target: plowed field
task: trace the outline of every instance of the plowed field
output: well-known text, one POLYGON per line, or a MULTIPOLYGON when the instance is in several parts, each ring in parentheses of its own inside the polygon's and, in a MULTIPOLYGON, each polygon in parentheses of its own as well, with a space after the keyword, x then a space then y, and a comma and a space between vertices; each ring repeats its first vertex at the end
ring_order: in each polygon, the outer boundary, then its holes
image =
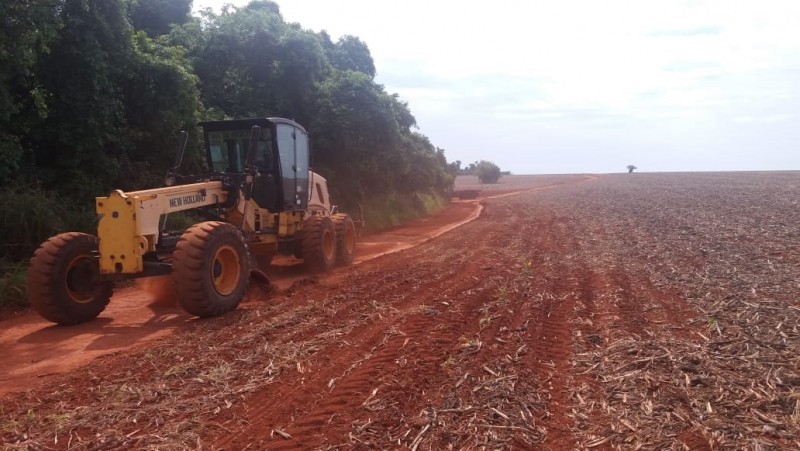
MULTIPOLYGON (((0 401, 0 440, 5 447, 101 449, 122 448, 285 449, 373 448, 380 449, 800 449, 800 172, 769 173, 663 174, 505 178, 497 193, 548 187, 479 201, 484 206, 478 218, 434 238, 414 240, 414 226, 371 239, 374 258, 321 277, 304 276, 289 265, 275 269, 284 282, 267 294, 254 288, 243 308, 222 317, 202 321, 179 318, 172 332, 81 363, 66 373, 31 379, 28 391, 6 394, 0 401), (403 251, 383 255, 385 242, 396 242, 406 240, 403 251)), ((7 347, 41 338, 50 332, 36 331, 10 341, 7 347)), ((415 224, 423 237, 432 229, 423 222, 415 224)), ((70 328, 55 328, 67 342, 70 328)), ((36 360, 35 348, 19 359, 36 360)), ((138 338, 137 330, 119 332, 138 338)))

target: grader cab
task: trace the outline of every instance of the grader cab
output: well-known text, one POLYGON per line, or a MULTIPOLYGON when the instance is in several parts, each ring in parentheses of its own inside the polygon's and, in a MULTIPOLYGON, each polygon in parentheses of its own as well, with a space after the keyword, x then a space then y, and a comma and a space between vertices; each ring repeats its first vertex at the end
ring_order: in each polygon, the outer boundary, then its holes
POLYGON ((38 248, 31 260, 27 278, 28 297, 32 306, 46 319, 61 324, 76 324, 96 318, 109 302, 115 281, 158 275, 171 275, 179 304, 190 313, 202 317, 218 315, 236 308, 247 290, 251 273, 263 275, 275 254, 292 255, 303 260, 309 270, 323 272, 337 265, 350 265, 354 258, 356 234, 353 220, 349 215, 335 212, 329 197, 326 180, 309 169, 309 140, 306 130, 294 121, 280 118, 251 119, 201 122, 209 171, 200 175, 184 175, 180 169, 186 142, 185 136, 164 187, 134 192, 113 191, 109 196, 96 198, 96 210, 99 218, 97 236, 75 232, 62 233, 49 239, 38 248), (189 210, 195 216, 207 219, 184 230, 166 230, 166 215, 189 210))

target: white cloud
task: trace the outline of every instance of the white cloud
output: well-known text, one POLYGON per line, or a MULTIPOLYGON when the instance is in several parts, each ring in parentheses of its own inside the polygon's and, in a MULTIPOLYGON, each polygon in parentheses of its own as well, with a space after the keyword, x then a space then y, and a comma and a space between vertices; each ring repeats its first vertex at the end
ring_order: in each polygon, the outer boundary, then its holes
MULTIPOLYGON (((701 153, 722 152, 725 146, 749 146, 757 139, 737 140, 730 137, 769 131, 773 156, 763 161, 783 161, 781 169, 800 168, 800 152, 795 152, 800 126, 800 1, 597 1, 585 0, 548 1, 498 0, 491 2, 440 0, 389 2, 361 0, 279 0, 284 18, 317 31, 327 29, 334 39, 343 34, 357 35, 369 45, 378 70, 378 81, 409 102, 422 130, 437 145, 447 149, 449 158, 464 160, 490 158, 484 153, 498 142, 520 147, 511 153, 522 160, 512 161, 499 152, 492 155, 502 167, 516 167, 523 172, 539 172, 543 162, 524 158, 525 152, 547 146, 548 171, 567 172, 580 160, 587 171, 617 170, 632 162, 646 169, 755 169, 752 158, 733 160, 710 154, 693 160, 666 150, 677 146, 701 153), (620 148, 628 148, 627 161, 606 162, 620 157, 620 148)), ((209 0, 196 0, 196 8, 213 2, 209 0)))

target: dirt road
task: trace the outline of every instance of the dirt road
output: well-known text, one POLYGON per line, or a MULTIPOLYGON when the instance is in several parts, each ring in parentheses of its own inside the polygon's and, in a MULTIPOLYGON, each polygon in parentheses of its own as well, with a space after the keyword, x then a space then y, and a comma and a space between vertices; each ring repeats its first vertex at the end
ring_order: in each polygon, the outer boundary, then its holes
MULTIPOLYGON (((0 361, 7 363, 0 370, 0 396, 6 393, 30 387, 32 381, 68 371, 81 366, 101 355, 123 352, 152 340, 167 336, 190 325, 195 319, 186 313, 171 299, 168 290, 171 284, 169 278, 144 279, 135 285, 118 289, 108 307, 96 321, 72 327, 59 327, 41 318, 34 312, 26 312, 1 322, 0 339, 0 361)), ((414 246, 477 217, 481 206, 476 202, 455 203, 437 215, 382 233, 366 236, 359 245, 357 263, 414 246)), ((284 290, 307 277, 300 261, 292 258, 278 258, 268 274, 274 290, 284 290)), ((242 307, 247 308, 266 301, 270 297, 263 292, 265 287, 255 286, 242 307)))
MULTIPOLYGON (((31 312, 19 314, 0 322, 0 362, 5 362, 0 371, 0 396, 10 392, 29 388, 33 382, 77 368, 102 355, 124 352, 152 340, 167 336, 190 325, 195 320, 178 307, 168 292, 171 282, 168 278, 144 279, 133 286, 118 289, 108 307, 95 322, 71 327, 58 327, 31 312)), ((380 233, 371 234, 360 238, 356 264, 381 256, 416 246, 476 218, 482 209, 478 200, 464 202, 456 202, 438 214, 380 233)), ((278 257, 268 272, 273 290, 284 290, 308 277, 298 259, 278 257)), ((585 176, 559 177, 540 177, 533 181, 522 184, 500 184, 494 186, 495 191, 487 189, 482 199, 528 190, 548 189, 562 184, 588 180, 585 176)), ((257 285, 244 302, 243 309, 268 301, 270 297, 257 285)))
POLYGON ((0 400, 0 440, 37 447, 177 447, 242 449, 394 448, 685 449, 743 448, 784 449, 800 447, 800 398, 798 272, 800 253, 796 203, 800 193, 797 173, 735 175, 625 174, 484 201, 480 218, 415 247, 379 257, 319 279, 302 278, 264 301, 213 320, 184 322, 177 333, 121 354, 104 356, 67 374, 53 377, 27 393, 11 394, 0 400))

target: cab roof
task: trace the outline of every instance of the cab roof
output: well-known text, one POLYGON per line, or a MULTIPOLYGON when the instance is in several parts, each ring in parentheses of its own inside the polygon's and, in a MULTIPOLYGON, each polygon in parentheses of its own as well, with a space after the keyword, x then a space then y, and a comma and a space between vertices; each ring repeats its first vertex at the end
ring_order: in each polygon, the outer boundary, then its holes
POLYGON ((292 120, 278 117, 265 117, 261 118, 255 118, 228 120, 212 121, 203 121, 198 123, 204 130, 213 131, 236 129, 248 129, 256 125, 263 127, 270 126, 273 124, 285 124, 293 126, 301 130, 302 132, 307 133, 304 127, 292 120))

